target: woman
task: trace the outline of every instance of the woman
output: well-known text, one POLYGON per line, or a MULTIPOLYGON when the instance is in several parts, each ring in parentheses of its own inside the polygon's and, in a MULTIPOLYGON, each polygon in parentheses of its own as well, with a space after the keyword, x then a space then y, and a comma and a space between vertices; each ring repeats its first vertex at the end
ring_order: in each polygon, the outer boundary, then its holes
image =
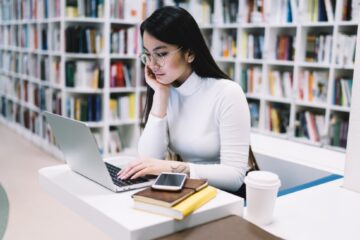
POLYGON ((170 6, 158 9, 142 23, 140 28, 143 42, 144 52, 141 57, 142 61, 145 65, 145 79, 148 86, 147 99, 145 110, 145 128, 140 139, 138 148, 140 159, 132 162, 117 174, 120 179, 135 178, 148 174, 159 174, 163 172, 180 172, 188 174, 192 178, 207 178, 210 185, 229 191, 237 191, 242 186, 245 175, 249 168, 248 162, 250 135, 250 116, 247 101, 241 88, 219 69, 208 49, 197 24, 191 15, 185 9, 170 6), (181 157, 182 161, 164 160, 169 150, 181 157))

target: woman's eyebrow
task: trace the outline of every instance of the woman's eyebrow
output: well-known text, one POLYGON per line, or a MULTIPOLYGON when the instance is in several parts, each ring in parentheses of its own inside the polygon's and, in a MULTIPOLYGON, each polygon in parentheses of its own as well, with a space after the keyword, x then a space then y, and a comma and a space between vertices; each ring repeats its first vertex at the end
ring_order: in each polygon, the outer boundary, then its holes
MULTIPOLYGON (((157 47, 156 47, 152 50, 154 51, 162 49, 166 49, 168 47, 164 45, 162 45, 157 47)), ((149 51, 146 47, 142 47, 145 48, 143 49, 149 52, 149 51)))

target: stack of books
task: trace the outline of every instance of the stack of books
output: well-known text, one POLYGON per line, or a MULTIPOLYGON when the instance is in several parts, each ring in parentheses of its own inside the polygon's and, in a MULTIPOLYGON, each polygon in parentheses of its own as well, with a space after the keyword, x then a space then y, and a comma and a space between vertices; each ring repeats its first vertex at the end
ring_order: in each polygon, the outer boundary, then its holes
POLYGON ((150 187, 140 191, 132 195, 133 200, 134 198, 134 203, 133 207, 136 209, 165 216, 171 217, 178 220, 182 220, 187 216, 200 207, 205 204, 216 196, 217 192, 216 188, 209 186, 207 180, 203 179, 190 179, 189 177, 186 181, 182 190, 174 192, 170 191, 156 190, 150 187))

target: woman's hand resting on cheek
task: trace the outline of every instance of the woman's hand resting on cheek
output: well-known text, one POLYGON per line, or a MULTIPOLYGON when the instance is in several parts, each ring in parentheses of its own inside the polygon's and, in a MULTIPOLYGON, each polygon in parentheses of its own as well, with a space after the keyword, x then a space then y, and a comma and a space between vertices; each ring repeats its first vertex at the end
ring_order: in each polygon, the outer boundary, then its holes
POLYGON ((158 175, 163 172, 180 172, 189 174, 189 168, 187 163, 174 161, 162 160, 157 159, 148 157, 142 157, 138 160, 135 160, 131 162, 118 173, 118 178, 123 179, 129 179, 127 178, 133 179, 147 175, 158 175))
POLYGON ((145 72, 145 79, 147 83, 154 91, 153 102, 151 110, 151 113, 155 116, 162 118, 166 115, 167 107, 168 100, 170 92, 170 85, 166 85, 159 82, 156 78, 156 76, 148 65, 146 65, 144 70, 145 72))
POLYGON ((148 85, 157 93, 168 93, 169 89, 170 89, 170 85, 163 84, 158 81, 157 82, 156 76, 149 66, 147 64, 144 69, 145 75, 145 80, 148 85))

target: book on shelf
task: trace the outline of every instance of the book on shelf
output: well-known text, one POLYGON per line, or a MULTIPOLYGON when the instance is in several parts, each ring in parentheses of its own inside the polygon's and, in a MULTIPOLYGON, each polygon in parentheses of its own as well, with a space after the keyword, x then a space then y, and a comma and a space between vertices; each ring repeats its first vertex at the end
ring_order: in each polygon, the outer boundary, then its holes
POLYGON ((360 8, 360 1, 358 0, 343 0, 339 3, 341 3, 340 8, 341 8, 340 15, 340 19, 338 20, 347 21, 357 21, 359 20, 360 8))
POLYGON ((240 84, 243 89, 244 92, 247 93, 253 94, 257 94, 261 93, 262 83, 262 71, 261 67, 253 66, 250 67, 246 69, 241 69, 241 77, 240 84))
POLYGON ((91 121, 98 122, 102 120, 102 104, 101 95, 97 94, 87 94, 89 95, 69 96, 66 100, 66 111, 67 117, 77 120, 82 121, 91 121))
MULTIPOLYGON (((110 16, 113 18, 121 19, 125 19, 129 21, 133 21, 135 22, 140 21, 145 18, 145 14, 147 6, 147 2, 149 2, 150 1, 136 0, 110 0, 110 16)), ((156 1, 151 1, 154 2, 158 2, 156 1)))
POLYGON ((110 38, 111 42, 111 53, 122 54, 133 55, 137 55, 139 52, 138 39, 140 35, 139 36, 139 31, 138 27, 118 28, 113 27, 112 30, 110 38))
POLYGON ((348 117, 342 117, 334 113, 331 117, 330 122, 329 137, 330 141, 330 145, 339 147, 346 148, 348 131, 349 124, 349 120, 348 117))
POLYGON ((332 10, 333 6, 335 7, 334 3, 333 2, 335 1, 317 0, 314 0, 310 1, 299 1, 299 10, 302 22, 324 22, 331 21, 333 18, 333 14, 332 10))
POLYGON ((100 18, 104 16, 104 0, 67 0, 66 3, 66 16, 69 17, 90 17, 95 18, 99 17, 100 18))
POLYGON ((297 20, 297 5, 295 1, 293 0, 265 0, 264 3, 265 7, 264 5, 265 13, 264 11, 265 22, 272 23, 289 23, 296 22, 297 20))
POLYGON ((327 134, 327 132, 325 128, 325 116, 322 114, 318 114, 307 110, 305 111, 300 111, 296 113, 297 117, 296 116, 295 132, 295 136, 298 137, 304 137, 314 142, 320 142, 327 134))
POLYGON ((206 187, 194 193, 180 202, 170 207, 167 207, 159 205, 135 200, 133 207, 135 209, 140 210, 173 218, 179 220, 183 219, 215 197, 217 193, 217 189, 211 186, 206 186, 206 187))
POLYGON ((136 80, 132 77, 133 75, 133 73, 132 73, 134 69, 130 65, 120 61, 118 61, 116 62, 111 63, 110 70, 110 86, 111 88, 116 87, 134 87, 135 85, 134 81, 136 80))
POLYGON ((104 149, 103 142, 102 134, 100 132, 96 131, 92 131, 92 133, 94 137, 100 152, 101 153, 103 153, 104 149))
POLYGON ((113 120, 122 120, 135 119, 136 114, 135 111, 136 106, 135 105, 135 94, 131 93, 131 94, 122 95, 118 96, 111 96, 109 103, 109 107, 110 119, 113 120))
POLYGON ((337 42, 336 40, 335 49, 335 63, 339 66, 344 66, 353 67, 354 65, 355 59, 356 39, 356 34, 350 35, 345 34, 341 33, 338 33, 337 42))
POLYGON ((308 62, 329 63, 331 62, 331 55, 332 51, 331 47, 332 45, 332 36, 329 34, 322 34, 318 35, 310 34, 306 37, 305 57, 305 61, 308 62))
POLYGON ((294 60, 295 49, 294 46, 294 38, 293 36, 283 35, 279 35, 278 37, 277 35, 276 48, 275 55, 275 59, 280 60, 285 60, 290 61, 294 60))
MULTIPOLYGON (((206 25, 212 23, 213 5, 208 1, 190 1, 184 2, 186 1, 182 2, 178 2, 179 6, 185 9, 191 13, 194 17, 196 21, 199 25, 206 25)), ((226 9, 226 18, 224 15, 224 22, 235 22, 236 20, 236 8, 234 9, 226 9), (229 14, 233 15, 230 18, 229 14), (235 21, 234 18, 234 13, 235 15, 235 21)), ((231 5, 234 6, 235 1, 230 0, 231 5)), ((226 3, 229 2, 229 1, 224 2, 226 3)))
POLYGON ((266 129, 275 133, 285 133, 288 131, 290 119, 290 108, 283 104, 273 103, 269 103, 265 109, 265 115, 264 119, 265 123, 265 129, 266 129))
POLYGON ((236 31, 232 31, 228 32, 221 32, 220 41, 220 47, 221 45, 220 52, 221 50, 220 55, 222 57, 229 57, 236 58, 237 53, 236 44, 236 31))
POLYGON ((108 141, 109 148, 108 150, 109 154, 116 154, 120 153, 123 149, 122 139, 120 138, 120 134, 118 130, 116 129, 110 129, 110 134, 109 143, 108 141))
POLYGON ((52 78, 51 82, 56 85, 60 85, 61 83, 61 72, 60 67, 61 63, 60 59, 58 59, 54 58, 52 62, 51 67, 53 69, 49 70, 52 72, 51 77, 52 78))
POLYGON ((136 201, 138 201, 152 204, 167 207, 171 207, 175 205, 196 192, 208 186, 208 181, 205 179, 195 179, 187 178, 182 189, 179 191, 169 191, 157 190, 150 187, 140 191, 132 195, 132 198, 136 201))
POLYGON ((328 85, 328 73, 325 71, 312 71, 306 70, 301 72, 300 71, 300 75, 298 84, 298 99, 311 102, 317 102, 324 103, 326 102, 328 85))
POLYGON ((249 102, 249 106, 251 119, 251 127, 258 128, 259 126, 259 106, 260 104, 256 102, 249 102))
POLYGON ((103 46, 103 38, 102 33, 98 30, 91 27, 79 26, 68 26, 65 31, 66 47, 66 52, 71 53, 87 53, 98 54, 102 52, 103 46))
POLYGON ((263 58, 264 40, 264 35, 254 34, 249 34, 245 32, 243 32, 242 41, 243 41, 241 50, 243 54, 242 55, 243 58, 248 59, 261 59, 263 58))
POLYGON ((292 73, 287 71, 281 72, 277 70, 271 70, 268 77, 269 81, 269 92, 271 96, 285 98, 291 98, 292 94, 292 84, 293 80, 292 73))
POLYGON ((334 88, 333 100, 333 104, 343 106, 350 107, 351 105, 351 96, 353 79, 340 78, 336 78, 338 79, 335 79, 334 88))
POLYGON ((67 61, 65 64, 65 74, 66 78, 65 79, 67 87, 75 87, 81 89, 99 89, 103 87, 103 83, 104 79, 102 66, 99 66, 99 63, 92 61, 82 61, 67 61))

